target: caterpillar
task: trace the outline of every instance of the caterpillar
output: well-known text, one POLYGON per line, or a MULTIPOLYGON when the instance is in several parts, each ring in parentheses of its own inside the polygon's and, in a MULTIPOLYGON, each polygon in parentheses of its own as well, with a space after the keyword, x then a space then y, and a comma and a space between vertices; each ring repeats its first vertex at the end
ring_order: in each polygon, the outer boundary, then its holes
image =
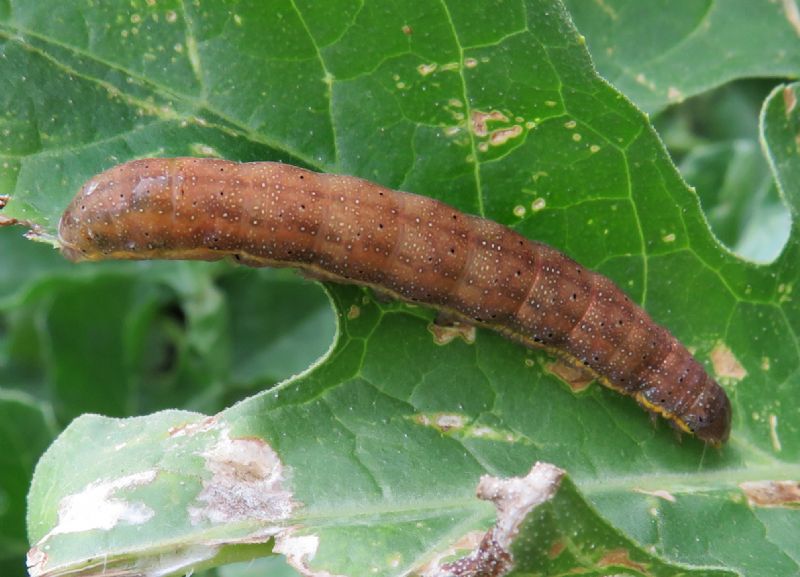
POLYGON ((401 300, 428 305, 471 324, 487 327, 527 346, 552 350, 584 366, 605 386, 633 398, 643 407, 670 420, 677 428, 717 447, 729 438, 732 408, 725 392, 673 335, 656 323, 606 276, 588 270, 554 248, 528 239, 496 222, 463 213, 432 198, 391 190, 359 178, 318 173, 285 164, 269 162, 237 163, 218 159, 164 158, 135 160, 114 167, 88 180, 61 216, 58 235, 63 256, 74 261, 109 259, 185 259, 216 260, 228 257, 249 266, 296 267, 324 280, 368 286, 401 300))

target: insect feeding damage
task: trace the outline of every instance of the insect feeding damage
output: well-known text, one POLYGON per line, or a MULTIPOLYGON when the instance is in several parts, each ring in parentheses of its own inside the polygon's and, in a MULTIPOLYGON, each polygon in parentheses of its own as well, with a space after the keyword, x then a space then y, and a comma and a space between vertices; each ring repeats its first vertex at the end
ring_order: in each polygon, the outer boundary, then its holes
MULTIPOLYGON (((211 474, 210 478, 204 479, 202 490, 196 500, 201 503, 190 508, 189 515, 194 525, 205 521, 216 524, 245 520, 272 523, 278 523, 289 518, 296 505, 291 494, 284 486, 286 479, 286 470, 275 452, 265 441, 255 438, 241 438, 231 439, 227 430, 223 429, 218 442, 202 454, 206 468, 211 474)), ((275 534, 279 529, 266 527, 262 535, 275 534)))
POLYGON ((468 324, 455 319, 450 319, 444 320, 437 318, 437 320, 428 325, 428 329, 433 336, 434 342, 438 345, 446 345, 459 338, 467 344, 474 344, 476 336, 476 330, 474 325, 468 324))
POLYGON ((501 577, 514 570, 514 560, 511 549, 523 523, 533 509, 551 499, 558 491, 564 471, 550 464, 538 462, 526 476, 501 479, 487 475, 482 477, 477 488, 477 495, 480 499, 490 501, 495 505, 497 513, 496 523, 481 539, 475 550, 458 560, 444 563, 441 558, 435 559, 422 569, 420 573, 424 577, 501 577))
POLYGON ((577 366, 573 363, 568 362, 562 358, 558 358, 552 362, 548 363, 545 367, 546 370, 563 381, 576 393, 585 390, 595 379, 594 375, 583 367, 577 366))
POLYGON ((228 546, 265 543, 289 531, 289 520, 299 506, 288 486, 288 470, 268 443, 256 437, 235 437, 227 424, 215 416, 155 431, 156 438, 168 439, 159 465, 114 479, 93 481, 77 492, 64 496, 58 503, 58 522, 28 553, 30 577, 84 576, 153 577, 190 573, 214 563, 218 555, 226 554, 228 546), (58 536, 70 533, 79 541, 88 532, 97 543, 97 550, 71 554, 72 541, 58 536), (183 536, 165 549, 158 541, 148 541, 167 530, 183 536), (183 509, 170 506, 185 502, 183 509))
POLYGON ((800 508, 800 482, 786 480, 784 481, 762 481, 744 482, 740 484, 740 488, 744 491, 750 505, 756 507, 775 507, 800 508))
POLYGON ((530 240, 501 224, 463 213, 434 199, 391 190, 358 178, 316 173, 280 163, 261 162, 240 164, 216 159, 175 158, 137 160, 114 167, 87 182, 62 216, 58 230, 62 253, 71 260, 132 259, 232 259, 249 266, 295 267, 324 280, 368 286, 397 299, 430 306, 465 323, 486 327, 525 345, 551 350, 590 370, 606 387, 635 398, 640 405, 715 446, 728 439, 732 409, 725 392, 677 339, 628 298, 610 279, 587 269, 551 247, 530 240))
POLYGON ((91 483, 78 492, 66 496, 61 499, 58 506, 58 520, 55 526, 30 549, 27 556, 28 571, 31 577, 39 577, 49 574, 47 550, 52 537, 61 534, 79 533, 98 530, 109 531, 118 525, 142 525, 154 517, 155 511, 142 502, 126 499, 124 495, 128 491, 153 482, 156 477, 156 470, 147 470, 110 480, 99 481, 91 483))
POLYGON ((712 350, 710 354, 710 358, 716 374, 720 379, 728 379, 737 382, 747 376, 747 372, 729 347, 724 343, 718 342, 712 350))

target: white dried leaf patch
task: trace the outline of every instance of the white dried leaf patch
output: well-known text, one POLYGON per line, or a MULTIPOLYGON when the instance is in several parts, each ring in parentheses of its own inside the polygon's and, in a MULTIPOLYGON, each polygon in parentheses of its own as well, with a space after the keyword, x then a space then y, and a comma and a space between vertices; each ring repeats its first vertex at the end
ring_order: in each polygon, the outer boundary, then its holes
POLYGON ((218 441, 202 455, 205 460, 205 467, 211 474, 210 478, 204 480, 202 490, 197 498, 198 504, 188 510, 193 525, 206 521, 216 524, 247 520, 275 522, 287 519, 296 505, 292 500, 292 495, 284 486, 286 470, 273 449, 263 440, 255 438, 230 438, 228 430, 222 430, 218 441))

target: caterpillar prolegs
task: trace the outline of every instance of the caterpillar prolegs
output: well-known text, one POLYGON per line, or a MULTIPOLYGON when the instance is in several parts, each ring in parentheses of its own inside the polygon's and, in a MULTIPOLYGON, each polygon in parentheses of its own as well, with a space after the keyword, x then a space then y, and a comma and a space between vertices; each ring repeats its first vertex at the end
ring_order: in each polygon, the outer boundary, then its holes
POLYGON ((214 159, 173 158, 137 160, 116 166, 87 181, 60 219, 59 232, 62 253, 71 260, 129 259, 186 259, 217 260, 230 255, 246 265, 295 267, 330 280, 370 286, 404 300, 429 305, 477 325, 488 327, 527 345, 561 352, 589 368, 605 386, 635 398, 640 405, 669 419, 681 429, 717 446, 728 439, 732 410, 726 394, 680 342, 636 305, 609 279, 587 269, 551 247, 531 241, 501 224, 466 214, 431 198, 391 190, 358 178, 317 173, 284 164, 268 162, 240 163, 214 159))

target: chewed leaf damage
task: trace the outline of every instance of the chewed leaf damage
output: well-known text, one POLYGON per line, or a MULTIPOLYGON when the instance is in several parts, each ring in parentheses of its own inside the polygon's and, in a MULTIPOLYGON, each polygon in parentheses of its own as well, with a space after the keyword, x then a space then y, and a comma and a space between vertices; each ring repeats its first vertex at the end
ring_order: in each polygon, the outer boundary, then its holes
MULTIPOLYGON (((289 529, 288 520, 300 505, 295 501, 288 482, 288 470, 272 447, 261 438, 234 436, 226 423, 212 417, 163 428, 144 429, 144 435, 164 439, 168 444, 158 465, 112 479, 95 481, 59 500, 57 522, 28 552, 28 566, 31 577, 82 577, 99 576, 130 577, 164 577, 189 573, 212 564, 231 547, 265 543, 289 529), (164 551, 156 537, 166 531, 175 531, 182 527, 181 538, 164 551), (98 548, 73 552, 73 543, 85 533, 90 533, 98 548), (127 544, 121 548, 107 545, 116 542, 127 544), (131 537, 131 527, 136 527, 135 537, 131 537), (183 502, 186 509, 176 507, 183 502)), ((138 450, 134 443, 120 443, 114 446, 114 452, 138 450)))
POLYGON ((58 520, 55 526, 29 550, 27 558, 29 574, 34 577, 46 574, 48 557, 46 551, 52 538, 61 534, 79 533, 98 530, 108 531, 121 524, 128 525, 139 525, 148 522, 155 514, 154 510, 141 501, 130 500, 125 497, 126 492, 137 487, 152 483, 156 477, 156 470, 146 470, 141 472, 123 476, 119 478, 91 483, 80 491, 66 496, 60 500, 58 507, 58 520))
POLYGON ((781 481, 766 481, 741 482, 740 487, 745 494, 750 505, 754 507, 780 507, 800 509, 800 482, 787 480, 781 481))
POLYGON ((217 443, 202 454, 211 477, 203 481, 203 488, 197 499, 198 503, 189 509, 190 519, 194 525, 205 521, 217 524, 247 519, 274 522, 282 521, 288 518, 296 505, 292 500, 290 492, 284 488, 285 470, 277 455, 267 443, 260 439, 250 438, 231 439, 225 430, 217 443))
POLYGON ((481 499, 490 501, 495 505, 497 513, 495 525, 483 535, 472 532, 459 540, 458 549, 470 543, 474 547, 472 551, 458 559, 445 561, 444 557, 449 551, 435 558, 421 568, 420 573, 423 577, 502 577, 512 571, 515 563, 511 547, 518 534, 522 524, 533 509, 551 499, 558 490, 564 471, 547 463, 537 463, 526 476, 502 479, 490 476, 481 477, 476 494, 481 499))

